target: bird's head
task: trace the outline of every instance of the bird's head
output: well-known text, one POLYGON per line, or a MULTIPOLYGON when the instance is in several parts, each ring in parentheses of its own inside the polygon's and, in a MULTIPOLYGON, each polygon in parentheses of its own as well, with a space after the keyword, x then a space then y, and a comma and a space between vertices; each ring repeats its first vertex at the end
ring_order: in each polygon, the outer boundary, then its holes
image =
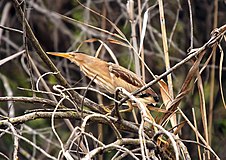
POLYGON ((140 101, 146 104, 151 106, 155 106, 159 101, 159 97, 155 92, 150 89, 145 90, 143 93, 142 92, 139 96, 138 94, 138 99, 140 99, 140 101))

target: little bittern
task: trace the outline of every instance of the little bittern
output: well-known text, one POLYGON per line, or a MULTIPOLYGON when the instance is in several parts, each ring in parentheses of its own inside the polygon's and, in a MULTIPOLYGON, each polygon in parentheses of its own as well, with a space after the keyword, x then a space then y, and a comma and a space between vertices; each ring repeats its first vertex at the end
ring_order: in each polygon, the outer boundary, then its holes
MULTIPOLYGON (((125 89, 129 92, 132 92, 139 89, 140 88, 145 85, 145 82, 140 79, 136 74, 129 70, 123 67, 113 63, 107 62, 102 60, 82 53, 76 52, 62 53, 52 52, 48 52, 48 54, 52 55, 66 58, 80 67, 80 69, 85 75, 91 79, 94 79, 94 82, 101 87, 108 91, 109 93, 114 94, 116 90, 117 87, 121 87, 125 89)), ((158 95, 150 88, 148 88, 148 89, 136 96, 144 103, 150 105, 154 105, 157 103, 158 99, 158 95)))

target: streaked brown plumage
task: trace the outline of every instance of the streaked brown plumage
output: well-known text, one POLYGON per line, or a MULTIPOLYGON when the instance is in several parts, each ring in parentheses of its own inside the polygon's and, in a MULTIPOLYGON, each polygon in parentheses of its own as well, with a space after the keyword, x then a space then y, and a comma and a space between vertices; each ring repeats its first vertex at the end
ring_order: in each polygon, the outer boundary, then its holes
MULTIPOLYGON (((66 58, 80 67, 80 69, 85 75, 91 79, 95 77, 94 82, 101 87, 107 90, 109 93, 114 94, 117 87, 121 87, 125 89, 129 92, 132 92, 140 88, 145 85, 145 82, 140 79, 136 74, 129 70, 119 65, 108 62, 102 60, 82 53, 77 52, 61 53, 53 52, 49 52, 47 53, 52 55, 66 58)), ((158 100, 158 95, 150 88, 138 95, 139 99, 146 104, 150 104, 155 105, 158 100)))

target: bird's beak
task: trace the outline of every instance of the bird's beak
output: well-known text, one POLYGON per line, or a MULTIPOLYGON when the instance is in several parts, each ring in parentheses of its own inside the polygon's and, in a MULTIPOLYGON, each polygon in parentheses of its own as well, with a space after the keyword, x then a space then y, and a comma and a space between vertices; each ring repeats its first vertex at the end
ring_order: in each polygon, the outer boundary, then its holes
POLYGON ((68 58, 71 58, 71 53, 74 53, 72 52, 65 53, 57 52, 45 52, 48 54, 60 57, 66 58, 70 59, 68 58))

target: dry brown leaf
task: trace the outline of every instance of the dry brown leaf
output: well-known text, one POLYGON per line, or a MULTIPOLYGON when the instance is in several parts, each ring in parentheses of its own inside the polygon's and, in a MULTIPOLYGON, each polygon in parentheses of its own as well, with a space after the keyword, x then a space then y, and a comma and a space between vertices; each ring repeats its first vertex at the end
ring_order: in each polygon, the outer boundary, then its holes
POLYGON ((131 46, 119 40, 114 39, 110 38, 106 40, 108 41, 108 42, 113 44, 117 44, 128 48, 131 48, 131 46))
POLYGON ((161 79, 158 83, 160 86, 160 91, 162 98, 163 102, 167 109, 167 106, 171 100, 169 92, 168 85, 164 82, 165 81, 161 79))

